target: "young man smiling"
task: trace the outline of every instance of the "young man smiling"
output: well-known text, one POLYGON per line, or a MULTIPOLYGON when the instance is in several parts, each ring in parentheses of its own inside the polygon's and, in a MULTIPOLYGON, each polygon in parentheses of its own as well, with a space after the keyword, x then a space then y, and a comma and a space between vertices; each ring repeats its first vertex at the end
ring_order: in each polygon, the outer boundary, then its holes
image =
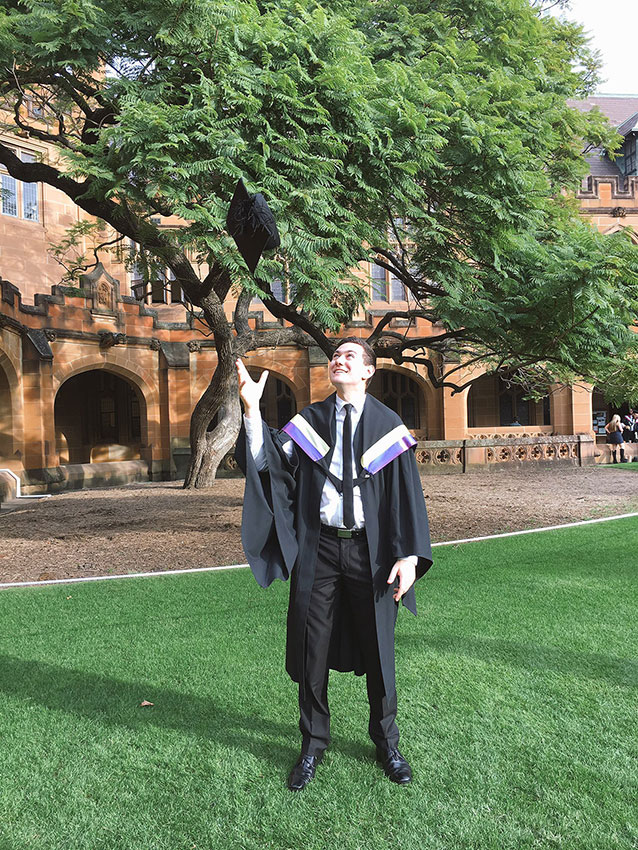
POLYGON ((268 372, 253 382, 240 359, 237 363, 240 393, 245 412, 236 456, 247 477, 241 540, 257 582, 266 587, 276 578, 291 580, 287 630, 287 672, 298 684, 302 751, 287 780, 290 790, 302 790, 311 780, 329 742, 330 718, 327 695, 329 668, 365 674, 370 711, 369 733, 387 777, 400 785, 412 781, 411 767, 398 749, 397 706, 394 657, 394 629, 399 601, 416 614, 413 584, 432 564, 426 509, 413 449, 415 441, 396 414, 365 391, 377 365, 373 350, 363 341, 351 336, 338 344, 328 365, 330 381, 337 391, 324 401, 307 406, 277 433, 262 422, 259 407, 268 372))

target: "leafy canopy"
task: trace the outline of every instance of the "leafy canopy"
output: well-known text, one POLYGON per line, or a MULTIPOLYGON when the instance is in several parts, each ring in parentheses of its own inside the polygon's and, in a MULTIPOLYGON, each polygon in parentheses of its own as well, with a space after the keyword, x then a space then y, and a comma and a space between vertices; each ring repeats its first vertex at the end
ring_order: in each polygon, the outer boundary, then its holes
MULTIPOLYGON (((365 286, 349 272, 363 259, 377 257, 407 285, 413 299, 411 316, 441 321, 443 329, 414 340, 385 329, 373 340, 398 362, 425 362, 435 383, 446 381, 445 362, 471 355, 491 367, 540 369, 543 374, 589 374, 593 365, 624 353, 637 302, 635 249, 621 236, 604 240, 578 219, 572 195, 586 171, 583 140, 612 150, 618 141, 599 112, 582 113, 567 106, 567 98, 586 96, 596 84, 595 62, 580 27, 556 21, 527 0, 347 0, 238 0, 103 0, 0 0, 0 97, 18 109, 4 127, 18 133, 26 127, 58 148, 68 190, 75 200, 169 264, 195 304, 203 304, 211 291, 222 301, 230 285, 271 296, 270 281, 284 280, 293 305, 267 301, 275 314, 315 329, 337 329, 365 299, 365 286), (257 282, 248 273, 224 227, 229 198, 240 175, 251 190, 263 191, 278 220, 282 248, 259 265, 257 282), (45 122, 29 121, 22 106, 27 97, 42 106, 45 122), (159 213, 174 216, 171 231, 158 231, 150 219, 159 213)), ((15 174, 53 181, 58 177, 12 161, 0 144, 0 158, 15 174)))

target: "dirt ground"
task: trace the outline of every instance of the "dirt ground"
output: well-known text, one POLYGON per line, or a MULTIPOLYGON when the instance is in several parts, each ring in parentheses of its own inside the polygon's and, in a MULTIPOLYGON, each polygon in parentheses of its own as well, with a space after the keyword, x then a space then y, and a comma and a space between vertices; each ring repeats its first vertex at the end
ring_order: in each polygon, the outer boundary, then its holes
MULTIPOLYGON (((29 503, 14 512, 0 513, 0 582, 78 577, 241 563, 245 561, 240 539, 241 510, 244 482, 240 479, 224 479, 207 491, 184 491, 179 483, 134 484, 118 488, 75 492, 29 503)), ((450 540, 634 511, 638 511, 638 474, 633 470, 593 467, 571 468, 518 470, 451 475, 427 475, 422 478, 434 541, 450 540)))

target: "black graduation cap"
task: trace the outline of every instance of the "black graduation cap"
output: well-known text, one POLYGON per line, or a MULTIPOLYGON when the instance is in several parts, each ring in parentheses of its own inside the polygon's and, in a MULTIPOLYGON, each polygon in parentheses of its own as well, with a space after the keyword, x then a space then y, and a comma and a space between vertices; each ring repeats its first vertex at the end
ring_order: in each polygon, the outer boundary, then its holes
POLYGON ((237 184, 228 212, 226 222, 227 229, 236 242, 238 249, 253 274, 263 251, 275 248, 280 245, 280 238, 274 216, 261 193, 249 194, 242 180, 240 179, 237 184))

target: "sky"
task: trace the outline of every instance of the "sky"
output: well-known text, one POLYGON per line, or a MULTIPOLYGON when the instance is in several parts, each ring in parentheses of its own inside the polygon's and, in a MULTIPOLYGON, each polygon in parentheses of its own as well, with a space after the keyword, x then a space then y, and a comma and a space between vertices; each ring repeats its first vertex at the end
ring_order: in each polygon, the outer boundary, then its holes
POLYGON ((635 54, 636 36, 638 29, 638 0, 570 0, 568 12, 560 13, 568 19, 582 24, 587 32, 591 35, 593 44, 602 54, 603 66, 600 75, 604 81, 599 85, 598 92, 608 94, 638 94, 638 65, 635 54))

